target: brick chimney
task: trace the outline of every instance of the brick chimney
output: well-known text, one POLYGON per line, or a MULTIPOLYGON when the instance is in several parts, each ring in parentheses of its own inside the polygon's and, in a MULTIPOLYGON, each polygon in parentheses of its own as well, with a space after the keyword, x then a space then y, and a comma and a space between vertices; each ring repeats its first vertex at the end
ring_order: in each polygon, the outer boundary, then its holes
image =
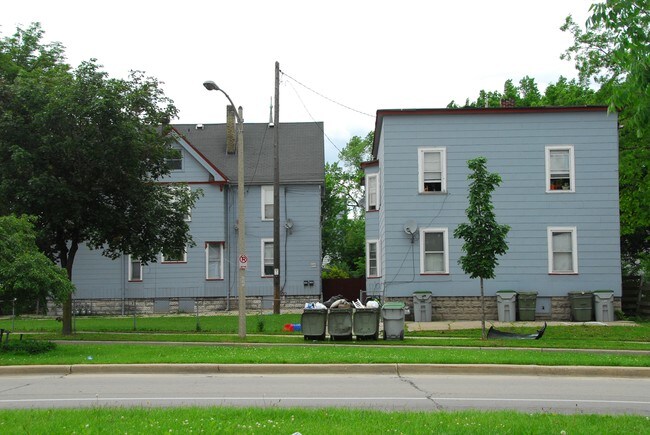
POLYGON ((226 132, 226 148, 227 154, 235 154, 236 150, 236 144, 235 119, 236 119, 234 106, 228 104, 227 109, 226 132))
POLYGON ((514 98, 508 98, 506 99, 502 99, 500 100, 500 104, 501 108, 514 108, 515 106, 515 102, 514 98))

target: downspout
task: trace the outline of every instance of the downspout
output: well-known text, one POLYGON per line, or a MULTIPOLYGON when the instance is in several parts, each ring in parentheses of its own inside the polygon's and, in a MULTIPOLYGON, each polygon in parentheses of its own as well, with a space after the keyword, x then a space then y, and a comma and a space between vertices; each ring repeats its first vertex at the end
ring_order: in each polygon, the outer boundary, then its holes
MULTIPOLYGON (((287 250, 288 242, 288 238, 291 233, 291 229, 285 225, 284 256, 283 267, 284 270, 283 275, 283 282, 281 288, 281 293, 284 294, 284 289, 286 285, 287 279, 287 259, 288 255, 287 250)), ((287 189, 286 185, 283 189, 284 197, 284 210, 285 222, 288 221, 287 200, 287 189)))
POLYGON ((121 271, 121 278, 122 276, 121 282, 122 298, 121 311, 121 315, 124 316, 125 314, 125 309, 126 289, 126 280, 128 279, 126 271, 129 269, 126 267, 126 263, 128 260, 128 256, 122 254, 121 271))

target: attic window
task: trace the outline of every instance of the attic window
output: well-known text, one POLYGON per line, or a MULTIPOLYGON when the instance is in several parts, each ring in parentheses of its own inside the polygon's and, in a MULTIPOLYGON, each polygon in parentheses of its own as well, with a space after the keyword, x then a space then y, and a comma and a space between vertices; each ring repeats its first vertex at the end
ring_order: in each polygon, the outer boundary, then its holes
POLYGON ((166 159, 166 163, 169 170, 174 171, 181 171, 183 168, 183 155, 181 150, 177 149, 170 150, 170 157, 166 159))

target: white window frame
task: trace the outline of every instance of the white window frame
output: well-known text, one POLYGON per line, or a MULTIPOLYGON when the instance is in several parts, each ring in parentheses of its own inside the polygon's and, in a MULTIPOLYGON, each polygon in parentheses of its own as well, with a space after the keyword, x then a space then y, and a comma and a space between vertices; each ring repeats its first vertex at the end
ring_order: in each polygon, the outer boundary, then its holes
POLYGON ((142 261, 140 260, 134 260, 131 255, 128 255, 128 281, 131 282, 142 282, 143 280, 143 268, 142 261), (134 263, 139 263, 139 278, 134 278, 133 271, 133 267, 134 263))
POLYGON ((420 273, 424 275, 432 275, 449 274, 449 253, 448 232, 448 228, 420 228, 420 273), (444 271, 425 271, 425 233, 443 233, 443 261, 444 271))
POLYGON ((224 242, 205 242, 205 254, 206 280, 223 280, 223 264, 224 242), (211 268, 209 251, 211 246, 217 246, 219 250, 218 272, 218 276, 211 276, 211 268))
POLYGON ((369 278, 374 278, 381 277, 380 252, 380 245, 379 240, 374 239, 372 240, 367 240, 366 245, 366 276, 369 278), (370 260, 371 260, 370 255, 371 251, 370 249, 371 245, 375 245, 375 253, 376 273, 371 275, 370 260))
POLYGON ((273 221, 273 216, 274 194, 273 185, 262 185, 261 188, 261 216, 263 221, 273 221), (267 206, 271 206, 271 214, 270 218, 267 214, 266 209, 267 206), (267 196, 270 192, 270 198, 267 196), (269 199, 269 201, 266 200, 269 199))
POLYGON ((546 173, 545 180, 547 193, 572 193, 576 191, 575 184, 575 154, 573 145, 554 145, 545 147, 545 169, 546 173), (570 189, 551 189, 551 151, 569 151, 569 175, 570 189))
MULTIPOLYGON (((182 185, 174 184, 172 189, 185 189, 186 191, 191 193, 191 187, 188 185, 182 185)), ((192 209, 188 207, 188 209, 184 219, 185 222, 191 222, 192 220, 192 209)), ((171 199, 171 203, 174 204, 178 202, 178 199, 174 192, 172 195, 171 199)))
POLYGON ((172 161, 179 161, 180 163, 180 167, 178 168, 173 168, 169 167, 170 171, 171 172, 180 172, 184 170, 184 152, 182 148, 172 148, 175 150, 179 152, 180 156, 178 159, 167 159, 167 165, 169 166, 169 162, 172 161))
POLYGON ((161 253, 161 264, 182 264, 187 263, 187 248, 185 248, 183 252, 183 258, 179 260, 173 260, 165 259, 165 257, 163 253, 161 253))
POLYGON ((366 211, 376 211, 380 209, 380 203, 379 180, 379 174, 367 174, 366 177, 366 193, 365 197, 366 201, 366 211), (373 202, 371 196, 371 186, 374 186, 375 191, 374 192, 375 197, 373 202))
MULTIPOLYGON (((267 261, 267 259, 265 256, 265 244, 269 243, 273 246, 274 241, 273 238, 265 238, 261 240, 261 277, 273 277, 273 270, 272 270, 270 275, 265 273, 265 265, 267 261)), ((270 260, 272 265, 274 264, 273 261, 273 257, 271 256, 270 260)))
POLYGON ((428 194, 438 194, 447 193, 447 175, 446 152, 446 148, 442 147, 436 148, 418 148, 418 192, 428 194), (441 191, 429 191, 425 190, 424 163, 424 157, 425 153, 440 153, 441 179, 440 181, 441 185, 441 191))
POLYGON ((555 275, 571 275, 578 274, 578 255, 577 232, 577 227, 573 226, 573 227, 547 227, 548 251, 548 273, 555 275), (571 233, 572 255, 572 262, 573 270, 567 271, 555 271, 553 265, 554 256, 553 243, 553 233, 571 233))

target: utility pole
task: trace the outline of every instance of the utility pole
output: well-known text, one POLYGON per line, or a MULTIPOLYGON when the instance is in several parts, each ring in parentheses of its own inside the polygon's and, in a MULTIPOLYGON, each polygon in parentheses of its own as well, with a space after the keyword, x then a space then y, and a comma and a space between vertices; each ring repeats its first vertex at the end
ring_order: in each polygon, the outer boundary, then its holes
POLYGON ((275 88, 274 135, 274 214, 273 237, 273 245, 274 277, 273 281, 274 285, 273 310, 273 314, 280 314, 281 291, 280 286, 280 190, 279 161, 279 111, 279 62, 275 61, 275 88))

